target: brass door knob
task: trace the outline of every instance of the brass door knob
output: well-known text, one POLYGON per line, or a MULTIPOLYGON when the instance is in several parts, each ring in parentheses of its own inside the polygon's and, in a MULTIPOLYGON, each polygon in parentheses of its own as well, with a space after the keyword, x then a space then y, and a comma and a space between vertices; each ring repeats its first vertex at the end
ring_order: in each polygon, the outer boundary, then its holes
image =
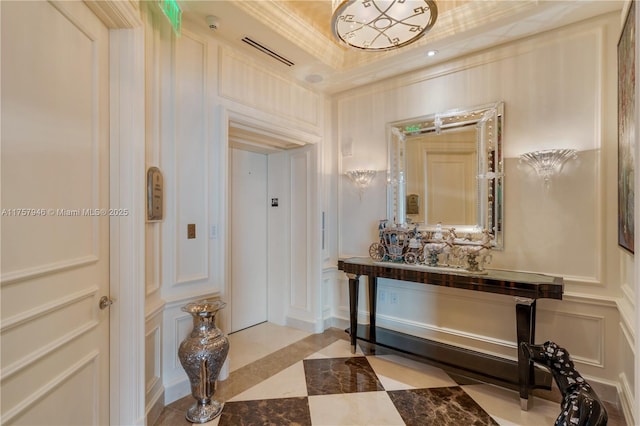
POLYGON ((106 296, 103 296, 99 301, 99 307, 102 311, 103 310, 109 307, 114 303, 113 300, 112 300, 106 296))

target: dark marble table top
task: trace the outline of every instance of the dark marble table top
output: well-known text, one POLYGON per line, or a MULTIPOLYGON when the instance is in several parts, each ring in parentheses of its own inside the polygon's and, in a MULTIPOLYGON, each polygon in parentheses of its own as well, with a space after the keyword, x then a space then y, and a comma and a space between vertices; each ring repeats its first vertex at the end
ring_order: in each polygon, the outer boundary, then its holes
POLYGON ((450 268, 441 268, 390 262, 377 262, 365 257, 355 257, 338 260, 338 269, 350 274, 361 275, 427 284, 507 295, 533 299, 543 298, 562 299, 564 282, 562 277, 539 274, 505 270, 489 269, 477 274, 462 270, 454 270, 450 268))

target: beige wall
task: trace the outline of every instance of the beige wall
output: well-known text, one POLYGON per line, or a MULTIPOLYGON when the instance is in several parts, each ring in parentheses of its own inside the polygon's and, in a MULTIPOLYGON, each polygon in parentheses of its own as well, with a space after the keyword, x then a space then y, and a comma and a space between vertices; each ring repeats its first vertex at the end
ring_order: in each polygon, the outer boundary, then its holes
MULTIPOLYGON (((375 241, 378 220, 385 218, 387 141, 385 123, 458 108, 505 101, 504 155, 505 159, 505 249, 494 253, 491 267, 558 275, 565 277, 564 301, 539 300, 537 341, 553 340, 569 349, 582 374, 608 386, 607 398, 616 397, 615 387, 622 393, 623 402, 629 410, 633 400, 632 334, 633 320, 620 320, 619 307, 626 297, 623 288, 630 285, 625 277, 633 259, 617 246, 616 155, 617 151, 616 54, 620 15, 611 14, 475 54, 387 81, 341 93, 335 97, 337 143, 351 143, 353 156, 336 156, 341 171, 360 168, 381 170, 361 201, 347 179, 339 180, 339 256, 368 256, 368 245, 375 241), (529 166, 518 163, 518 156, 527 151, 552 148, 577 148, 578 160, 568 163, 547 189, 529 166)), ((378 323, 394 329, 507 357, 516 358, 513 298, 429 287, 384 280, 379 291, 397 293, 399 304, 380 303, 378 323)), ((347 318, 348 308, 345 278, 343 278, 337 317, 347 318)), ((363 296, 360 308, 363 313, 368 309, 363 296)))
MULTIPOLYGON (((270 260, 273 282, 270 320, 314 331, 330 325, 343 325, 349 315, 345 276, 336 269, 337 257, 368 254, 368 246, 376 237, 378 219, 386 217, 386 123, 453 108, 505 101, 505 250, 494 255, 492 267, 530 271, 564 276, 565 300, 538 302, 538 340, 552 339, 569 348, 583 374, 604 386, 605 398, 614 401, 618 392, 627 413, 633 405, 634 319, 633 259, 616 246, 616 109, 615 50, 620 18, 614 14, 506 45, 380 83, 337 94, 329 104, 323 96, 298 86, 202 33, 186 30, 177 42, 161 21, 147 16, 146 36, 147 90, 147 166, 158 165, 165 171, 166 202, 164 223, 147 225, 146 300, 147 409, 187 394, 189 386, 176 358, 177 345, 190 328, 190 320, 179 309, 188 300, 206 295, 226 295, 226 190, 226 123, 248 119, 283 130, 317 146, 303 155, 274 157, 279 168, 270 172, 277 182, 272 189, 292 197, 300 193, 294 182, 304 182, 313 195, 304 210, 305 217, 290 221, 293 210, 269 219, 278 237, 273 241, 290 253, 294 244, 304 244, 306 264, 295 268, 283 256, 270 260), (580 150, 578 160, 567 165, 549 189, 516 159, 523 151, 566 146, 580 150), (373 168, 380 172, 361 200, 342 173, 353 168, 373 168), (196 222, 203 239, 187 242, 181 235, 185 224, 196 222), (352 143, 352 157, 341 157, 342 143, 352 143), (216 226, 217 238, 209 239, 210 226, 216 226)), ((385 281, 380 290, 398 294, 399 305, 379 304, 380 325, 502 356, 516 358, 513 298, 385 281)), ((361 314, 366 313, 365 297, 361 297, 361 314)))
MULTIPOLYGON (((178 346, 191 330, 192 319, 180 309, 191 300, 207 297, 220 297, 229 304, 218 314, 217 323, 225 331, 229 331, 231 300, 230 266, 229 191, 228 167, 230 122, 257 133, 256 139, 281 140, 291 145, 304 147, 276 154, 269 163, 268 197, 280 198, 279 209, 268 209, 269 321, 318 332, 323 330, 319 293, 320 271, 320 250, 315 243, 320 237, 318 205, 320 201, 318 171, 324 127, 325 100, 323 96, 288 80, 269 68, 215 40, 206 28, 186 22, 178 39, 156 7, 147 7, 143 12, 145 23, 146 133, 146 167, 158 166, 164 174, 164 220, 146 224, 145 383, 148 420, 152 421, 160 406, 189 394, 189 383, 177 357, 178 346), (196 224, 196 239, 187 239, 187 224, 196 224)), ((253 243, 251 234, 242 237, 253 243)), ((250 266, 252 259, 240 259, 250 266)))

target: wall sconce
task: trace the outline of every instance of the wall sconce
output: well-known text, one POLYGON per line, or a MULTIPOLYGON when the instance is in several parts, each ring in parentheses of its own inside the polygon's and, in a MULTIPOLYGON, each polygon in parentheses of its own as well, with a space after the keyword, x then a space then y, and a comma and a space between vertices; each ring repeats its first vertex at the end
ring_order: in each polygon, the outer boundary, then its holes
POLYGON ((371 183, 377 172, 374 170, 365 170, 359 169, 357 170, 350 170, 345 173, 359 190, 359 194, 360 200, 362 200, 362 196, 365 190, 371 183))
POLYGON ((559 172, 566 161, 577 158, 577 151, 574 149, 551 149, 547 150, 530 152, 520 155, 520 162, 525 162, 535 169, 538 175, 543 177, 546 187, 548 187, 552 176, 559 172))

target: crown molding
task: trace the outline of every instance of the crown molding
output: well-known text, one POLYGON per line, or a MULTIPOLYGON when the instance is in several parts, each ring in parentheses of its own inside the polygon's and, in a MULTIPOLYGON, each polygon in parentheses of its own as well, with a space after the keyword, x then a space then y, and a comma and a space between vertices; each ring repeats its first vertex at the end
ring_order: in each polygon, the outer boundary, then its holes
POLYGON ((139 2, 136 0, 85 0, 85 3, 108 28, 112 29, 135 28, 142 25, 142 21, 140 15, 139 2))

